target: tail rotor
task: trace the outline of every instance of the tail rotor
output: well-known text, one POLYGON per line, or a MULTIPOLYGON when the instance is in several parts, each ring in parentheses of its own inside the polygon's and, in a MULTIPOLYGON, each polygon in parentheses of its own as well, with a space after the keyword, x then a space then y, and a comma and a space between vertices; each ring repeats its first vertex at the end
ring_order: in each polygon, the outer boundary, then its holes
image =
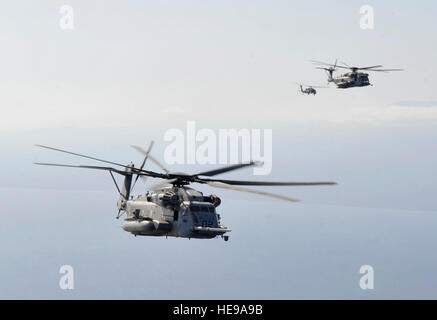
POLYGON ((337 69, 338 65, 338 60, 336 59, 334 64, 330 64, 322 62, 311 60, 312 63, 318 65, 323 65, 324 67, 316 67, 316 69, 320 69, 325 70, 328 76, 328 84, 331 82, 333 82, 333 71, 334 73, 337 69), (328 67, 325 67, 326 65, 328 67))
MULTIPOLYGON (((149 154, 153 146, 154 142, 155 141, 151 141, 151 142, 146 152, 145 151, 145 156, 143 161, 139 169, 141 171, 144 167, 146 162, 149 157, 149 154)), ((132 183, 131 193, 134 188, 136 183, 141 175, 139 174, 138 173, 135 179, 133 185, 132 183)))

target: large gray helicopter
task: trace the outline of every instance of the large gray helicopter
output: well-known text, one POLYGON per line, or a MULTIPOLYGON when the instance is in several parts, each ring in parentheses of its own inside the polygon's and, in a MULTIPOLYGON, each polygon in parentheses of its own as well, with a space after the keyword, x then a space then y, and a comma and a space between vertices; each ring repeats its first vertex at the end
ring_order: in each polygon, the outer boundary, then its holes
POLYGON ((217 179, 209 178, 219 174, 259 164, 255 162, 237 164, 194 174, 176 173, 171 173, 156 159, 150 153, 153 141, 147 150, 137 146, 132 146, 145 156, 141 164, 137 169, 132 162, 126 165, 64 150, 41 145, 36 146, 109 164, 122 169, 105 166, 75 165, 48 163, 34 163, 38 165, 104 170, 109 172, 120 196, 117 203, 118 211, 117 220, 123 213, 127 214, 122 226, 124 230, 136 236, 163 236, 208 239, 220 236, 226 241, 230 238, 225 233, 232 231, 221 223, 220 216, 216 211, 221 202, 220 198, 215 195, 205 195, 201 192, 187 186, 193 183, 206 184, 213 187, 259 194, 293 202, 298 200, 292 198, 259 190, 248 189, 239 186, 294 186, 327 185, 337 184, 333 182, 282 182, 248 181, 217 179), (148 177, 164 179, 153 186, 143 195, 131 196, 131 192, 140 177, 144 179, 148 177), (160 167, 165 173, 154 172, 143 169, 148 159, 160 167), (120 189, 113 173, 124 176, 124 182, 120 189))
POLYGON ((316 61, 311 61, 317 65, 329 66, 327 67, 317 67, 317 69, 321 69, 326 71, 328 76, 328 83, 332 82, 339 88, 362 87, 372 85, 369 81, 368 73, 362 72, 358 72, 361 70, 381 72, 398 71, 403 71, 403 69, 380 69, 383 65, 378 65, 366 67, 352 67, 342 62, 344 66, 338 65, 336 60, 334 64, 332 64, 316 61), (338 68, 351 70, 352 71, 341 75, 337 77, 334 77, 333 74, 338 68))

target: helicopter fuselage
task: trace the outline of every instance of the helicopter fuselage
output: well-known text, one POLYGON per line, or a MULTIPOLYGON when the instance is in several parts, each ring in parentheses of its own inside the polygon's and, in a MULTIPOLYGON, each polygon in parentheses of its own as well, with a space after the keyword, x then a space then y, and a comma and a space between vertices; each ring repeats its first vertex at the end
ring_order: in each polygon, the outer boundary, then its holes
POLYGON ((302 93, 309 95, 311 94, 316 95, 316 90, 314 88, 310 87, 308 88, 306 88, 302 90, 301 89, 302 93))
POLYGON ((131 233, 136 236, 163 236, 206 239, 224 235, 227 232, 232 231, 220 223, 220 217, 216 212, 216 208, 220 203, 220 199, 214 195, 204 196, 200 191, 185 187, 169 187, 156 191, 150 191, 143 195, 138 196, 127 201, 125 207, 126 217, 122 227, 126 231, 131 233))
POLYGON ((367 73, 359 72, 349 72, 337 77, 332 77, 329 82, 334 82, 337 87, 341 88, 362 87, 371 85, 369 81, 369 78, 367 73))

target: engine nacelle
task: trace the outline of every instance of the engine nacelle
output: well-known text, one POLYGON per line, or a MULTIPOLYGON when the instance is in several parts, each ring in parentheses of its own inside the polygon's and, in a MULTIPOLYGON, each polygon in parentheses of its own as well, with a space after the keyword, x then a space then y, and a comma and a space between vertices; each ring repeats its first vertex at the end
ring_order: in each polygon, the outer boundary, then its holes
POLYGON ((165 204, 168 204, 173 205, 177 204, 178 200, 178 195, 172 191, 166 191, 165 193, 160 196, 160 200, 165 204))

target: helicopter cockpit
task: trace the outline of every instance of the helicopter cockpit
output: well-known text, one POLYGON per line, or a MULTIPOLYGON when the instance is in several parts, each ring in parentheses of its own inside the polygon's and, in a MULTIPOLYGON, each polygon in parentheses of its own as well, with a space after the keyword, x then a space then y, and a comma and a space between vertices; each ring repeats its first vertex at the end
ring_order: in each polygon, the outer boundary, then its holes
POLYGON ((207 203, 195 202, 190 203, 190 211, 192 215, 194 224, 198 226, 207 227, 211 227, 213 228, 218 227, 218 221, 217 216, 214 205, 207 203))

